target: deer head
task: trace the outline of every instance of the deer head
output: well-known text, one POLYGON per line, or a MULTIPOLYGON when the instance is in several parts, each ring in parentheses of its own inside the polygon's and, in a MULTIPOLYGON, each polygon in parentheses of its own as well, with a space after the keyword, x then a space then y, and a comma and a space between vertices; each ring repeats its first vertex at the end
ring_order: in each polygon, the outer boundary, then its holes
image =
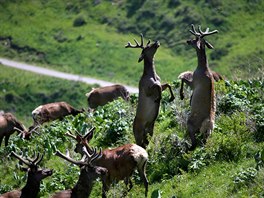
POLYGON ((195 37, 195 39, 191 39, 187 41, 187 44, 191 45, 196 49, 200 50, 201 49, 205 49, 205 45, 206 46, 210 49, 213 49, 213 46, 209 42, 204 39, 205 36, 211 35, 219 32, 216 30, 209 32, 209 28, 208 27, 204 33, 203 30, 202 32, 200 24, 198 27, 198 33, 196 30, 193 24, 192 23, 192 28, 193 29, 189 30, 195 37))
POLYGON ((154 56, 157 50, 160 45, 159 41, 153 42, 155 43, 150 44, 150 39, 148 42, 146 46, 144 48, 144 41, 143 34, 141 34, 141 41, 140 45, 136 39, 134 39, 136 45, 132 45, 129 41, 125 48, 141 48, 142 50, 141 54, 139 58, 138 62, 140 62, 145 59, 146 60, 148 60, 152 62, 154 56))
POLYGON ((91 139, 92 139, 94 130, 95 130, 95 127, 94 127, 88 131, 85 135, 82 135, 76 131, 76 136, 69 132, 69 131, 64 135, 66 135, 72 138, 77 141, 77 142, 76 146, 74 150, 77 153, 81 153, 79 154, 84 155, 84 150, 83 152, 84 145, 85 145, 88 152, 88 153, 92 153, 93 151, 93 150, 88 144, 91 139))
POLYGON ((66 155, 62 154, 60 151, 56 151, 55 155, 56 155, 67 161, 80 167, 82 177, 87 177, 88 180, 92 180, 90 182, 94 179, 107 174, 107 169, 106 169, 102 167, 98 167, 93 165, 93 162, 102 157, 102 152, 101 147, 99 153, 97 153, 96 149, 92 149, 92 154, 89 154, 86 149, 83 149, 84 156, 83 156, 81 160, 78 161, 71 158, 68 151, 67 151, 66 155))
POLYGON ((39 163, 42 161, 43 157, 43 155, 41 155, 38 153, 36 157, 33 159, 31 159, 27 157, 27 159, 25 159, 21 156, 12 151, 11 154, 11 155, 15 157, 21 162, 25 165, 29 166, 20 168, 24 171, 28 172, 28 180, 33 180, 31 181, 39 182, 43 179, 47 177, 52 175, 53 171, 54 170, 48 169, 44 169, 38 168, 39 163))

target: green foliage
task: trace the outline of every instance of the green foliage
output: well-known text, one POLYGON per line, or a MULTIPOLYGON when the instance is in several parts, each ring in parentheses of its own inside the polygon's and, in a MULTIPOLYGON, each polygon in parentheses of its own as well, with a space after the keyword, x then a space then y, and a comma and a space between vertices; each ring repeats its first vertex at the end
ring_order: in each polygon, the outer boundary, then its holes
POLYGON ((217 121, 217 126, 214 131, 206 146, 206 148, 207 152, 217 160, 233 160, 237 161, 243 153, 242 154, 242 149, 245 141, 250 140, 251 136, 250 132, 246 125, 246 115, 242 113, 235 113, 230 116, 228 116, 222 115, 217 121))
POLYGON ((131 109, 132 108, 121 99, 114 101, 110 104, 108 104, 103 107, 98 107, 95 111, 92 116, 93 122, 97 127, 97 128, 100 132, 98 133, 96 138, 98 142, 99 146, 107 146, 120 145, 120 144, 125 142, 129 142, 129 141, 131 137, 130 133, 128 133, 130 128, 133 121, 133 115, 131 109))
POLYGON ((239 172, 234 176, 234 182, 236 185, 237 186, 247 185, 252 183, 257 174, 257 170, 255 168, 249 167, 251 168, 248 168, 244 170, 242 170, 239 172))
POLYGON ((258 151, 255 156, 256 168, 258 170, 259 170, 264 167, 264 149, 263 149, 259 151, 258 151))
POLYGON ((182 140, 178 137, 175 135, 171 134, 166 137, 162 136, 155 138, 154 143, 151 149, 151 150, 148 151, 152 157, 151 158, 149 162, 150 166, 149 164, 148 174, 150 181, 154 182, 155 181, 159 181, 170 178, 170 177, 179 173, 183 170, 187 171, 187 165, 188 167, 189 160, 186 155, 187 149, 187 143, 183 140, 182 140))

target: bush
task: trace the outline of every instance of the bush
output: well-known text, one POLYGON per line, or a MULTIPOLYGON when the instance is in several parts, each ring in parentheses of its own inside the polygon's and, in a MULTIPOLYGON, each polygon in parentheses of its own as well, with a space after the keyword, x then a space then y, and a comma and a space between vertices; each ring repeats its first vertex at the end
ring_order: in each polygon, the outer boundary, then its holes
POLYGON ((181 140, 177 135, 173 134, 170 135, 166 137, 158 137, 154 140, 150 150, 148 151, 151 158, 149 162, 148 168, 149 176, 150 181, 154 182, 155 181, 159 181, 162 179, 170 178, 177 174, 178 174, 183 170, 187 171, 188 163, 189 165, 189 160, 186 154, 187 152, 188 143, 184 140, 181 140))
POLYGON ((74 27, 78 27, 82 26, 86 24, 86 22, 83 16, 79 16, 74 20, 73 25, 74 27))
POLYGON ((102 107, 98 107, 95 111, 92 116, 93 121, 92 121, 97 127, 98 131, 100 131, 96 136, 97 142, 98 140, 98 145, 103 146, 111 146, 129 142, 130 138, 129 129, 133 120, 134 116, 131 115, 132 112, 130 108, 127 103, 126 103, 121 99, 112 102, 102 107))
POLYGON ((246 141, 250 140, 252 135, 246 125, 246 115, 243 113, 238 113, 238 112, 228 116, 222 115, 217 121, 217 125, 208 141, 206 145, 206 152, 211 156, 215 156, 215 160, 236 161, 241 157, 242 153, 243 155, 242 150, 243 146, 246 141))

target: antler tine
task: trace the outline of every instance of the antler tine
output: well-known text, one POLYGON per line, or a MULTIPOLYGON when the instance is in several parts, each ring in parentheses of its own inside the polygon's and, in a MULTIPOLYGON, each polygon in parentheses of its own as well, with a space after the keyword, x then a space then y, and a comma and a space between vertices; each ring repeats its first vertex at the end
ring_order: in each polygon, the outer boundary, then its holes
POLYGON ((92 161, 96 161, 95 160, 102 157, 102 149, 101 147, 99 153, 96 153, 96 149, 95 151, 92 155, 92 157, 90 161, 90 164, 94 162, 92 161))
POLYGON ((88 139, 87 138, 90 134, 91 133, 95 130, 95 127, 92 127, 87 133, 87 134, 83 136, 84 139, 88 139))
POLYGON ((25 164, 29 166, 32 165, 30 163, 20 156, 16 154, 16 153, 12 151, 11 154, 12 155, 25 164))
POLYGON ((14 130, 16 130, 22 133, 24 132, 20 129, 16 127, 14 127, 14 130))
MULTIPOLYGON (((38 161, 40 154, 38 152, 37 155, 35 158, 35 159, 32 160, 32 164, 36 164, 37 160, 38 161)), ((34 152, 34 157, 35 155, 35 150, 34 152)))
POLYGON ((133 48, 139 48, 144 49, 144 40, 142 32, 140 35, 141 35, 141 43, 140 45, 136 39, 134 39, 134 40, 136 44, 137 45, 132 45, 129 41, 125 47, 126 48, 130 48, 128 47, 133 48))
POLYGON ((188 30, 195 36, 200 36, 200 34, 195 30, 195 26, 192 24, 191 23, 192 30, 188 30))
POLYGON ((38 165, 43 159, 44 155, 40 155, 40 157, 35 163, 35 165, 38 165))
POLYGON ((75 140, 77 140, 77 137, 68 131, 65 133, 65 135, 74 139, 75 140))
POLYGON ((61 153, 60 151, 56 150, 55 155, 56 155, 62 158, 62 159, 66 159, 65 160, 76 165, 85 165, 88 164, 82 161, 77 161, 71 158, 69 155, 67 156, 61 153))
POLYGON ((142 32, 140 35, 141 37, 141 43, 140 47, 144 48, 144 40, 142 32))
POLYGON ((82 135, 75 129, 76 134, 80 137, 82 138, 82 135))
POLYGON ((213 34, 218 33, 218 30, 216 30, 209 32, 209 27, 208 29, 207 27, 205 32, 202 32, 200 24, 198 27, 199 33, 201 34, 201 38, 202 37, 213 34))
POLYGON ((31 132, 31 133, 34 132, 38 134, 39 136, 39 133, 35 130, 37 129, 41 126, 38 125, 32 129, 31 132))

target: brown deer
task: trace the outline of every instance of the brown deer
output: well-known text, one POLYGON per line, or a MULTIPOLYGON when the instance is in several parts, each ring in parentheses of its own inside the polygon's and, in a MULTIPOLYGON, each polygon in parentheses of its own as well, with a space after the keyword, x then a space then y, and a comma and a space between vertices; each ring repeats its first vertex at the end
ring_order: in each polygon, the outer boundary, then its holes
POLYGON ((79 178, 74 188, 56 193, 50 198, 85 198, 89 197, 90 193, 91 193, 94 181, 99 177, 101 177, 104 182, 104 179, 107 174, 107 169, 92 165, 99 159, 102 157, 101 149, 99 153, 96 152, 96 149, 93 149, 91 156, 85 149, 84 151, 85 155, 84 156, 81 160, 77 161, 71 158, 68 153, 65 155, 58 151, 57 150, 55 154, 65 160, 80 167, 80 173, 79 178))
POLYGON ((5 145, 6 147, 8 145, 8 141, 10 137, 13 133, 17 131, 21 136, 21 138, 24 138, 28 140, 30 137, 31 133, 29 133, 25 126, 19 121, 17 119, 12 113, 2 113, 4 114, 0 114, 0 147, 2 142, 4 137, 5 137, 5 145))
MULTIPOLYGON (((184 93, 183 91, 184 83, 192 89, 193 89, 193 82, 192 84, 193 78, 193 72, 191 71, 185 71, 187 72, 183 72, 178 76, 179 80, 180 78, 181 80, 180 97, 182 101, 184 98, 184 93)), ((215 81, 217 82, 224 79, 220 74, 214 71, 211 71, 212 74, 215 81)))
MULTIPOLYGON (((95 165, 103 167, 107 169, 108 173, 104 184, 103 182, 102 197, 106 197, 106 194, 110 187, 111 183, 119 181, 123 179, 127 187, 129 183, 128 193, 133 186, 132 182, 130 178, 137 167, 138 171, 142 180, 143 180, 145 188, 145 195, 147 198, 148 188, 148 181, 146 175, 146 166, 148 158, 148 155, 145 149, 135 144, 125 144, 125 145, 112 149, 107 149, 103 150, 102 154, 102 158, 101 158, 94 162, 95 165)), ((82 136, 78 132, 76 136, 68 132, 65 134, 70 137, 71 137, 77 141, 75 152, 79 153, 83 156, 83 149, 87 150, 89 154, 93 152, 89 145, 89 141, 93 138, 93 132, 95 128, 92 128, 87 134, 82 136)))
POLYGON ((169 88, 171 96, 170 101, 174 101, 174 96, 170 85, 166 83, 167 84, 160 84, 160 78, 157 74, 155 70, 154 60, 154 56, 156 52, 160 45, 161 44, 157 41, 151 44, 149 40, 147 44, 144 48, 143 36, 141 33, 141 45, 134 39, 136 45, 132 45, 129 41, 125 48, 141 48, 142 50, 138 63, 144 60, 144 67, 143 74, 139 82, 139 93, 138 104, 135 118, 133 124, 133 130, 136 142, 140 147, 146 148, 149 142, 148 134, 151 138, 153 134, 154 124, 159 112, 160 103, 162 91, 169 88))
POLYGON ((65 102, 53 102, 55 103, 50 103, 42 105, 38 107, 32 111, 32 115, 34 122, 33 126, 31 126, 29 130, 31 131, 31 129, 46 122, 52 121, 57 119, 61 119, 68 115, 72 115, 74 116, 80 113, 84 112, 84 110, 78 110, 73 107, 69 104, 65 102))
POLYGON ((43 169, 39 168, 38 164, 42 161, 43 157, 43 155, 38 154, 33 160, 29 159, 30 158, 25 159, 21 156, 18 155, 12 151, 11 155, 18 159, 20 162, 28 166, 28 168, 21 168, 28 173, 27 182, 25 186, 22 190, 16 190, 0 195, 0 198, 37 198, 40 190, 40 182, 45 178, 52 175, 53 171, 54 170, 47 169, 43 169))
POLYGON ((90 92, 86 94, 89 107, 95 109, 93 108, 97 108, 99 106, 103 106, 109 102, 110 102, 117 99, 117 98, 121 97, 126 101, 130 100, 129 99, 129 93, 125 87, 122 85, 116 84, 114 85, 97 88, 93 88, 90 92))
POLYGON ((195 39, 188 40, 187 43, 195 48, 197 53, 198 61, 198 65, 196 69, 193 74, 192 86, 193 90, 191 102, 191 112, 187 122, 187 129, 192 143, 191 150, 195 148, 197 144, 195 134, 200 131, 204 136, 203 140, 204 144, 211 133, 214 127, 215 114, 216 108, 216 102, 214 86, 214 78, 211 71, 210 71, 206 55, 205 48, 213 49, 213 46, 209 42, 204 39, 205 36, 211 35, 216 33, 219 31, 215 30, 210 32, 208 27, 205 32, 202 32, 201 28, 202 27, 198 26, 198 33, 195 29, 194 25, 192 25, 192 30, 189 31, 195 36, 195 39))

